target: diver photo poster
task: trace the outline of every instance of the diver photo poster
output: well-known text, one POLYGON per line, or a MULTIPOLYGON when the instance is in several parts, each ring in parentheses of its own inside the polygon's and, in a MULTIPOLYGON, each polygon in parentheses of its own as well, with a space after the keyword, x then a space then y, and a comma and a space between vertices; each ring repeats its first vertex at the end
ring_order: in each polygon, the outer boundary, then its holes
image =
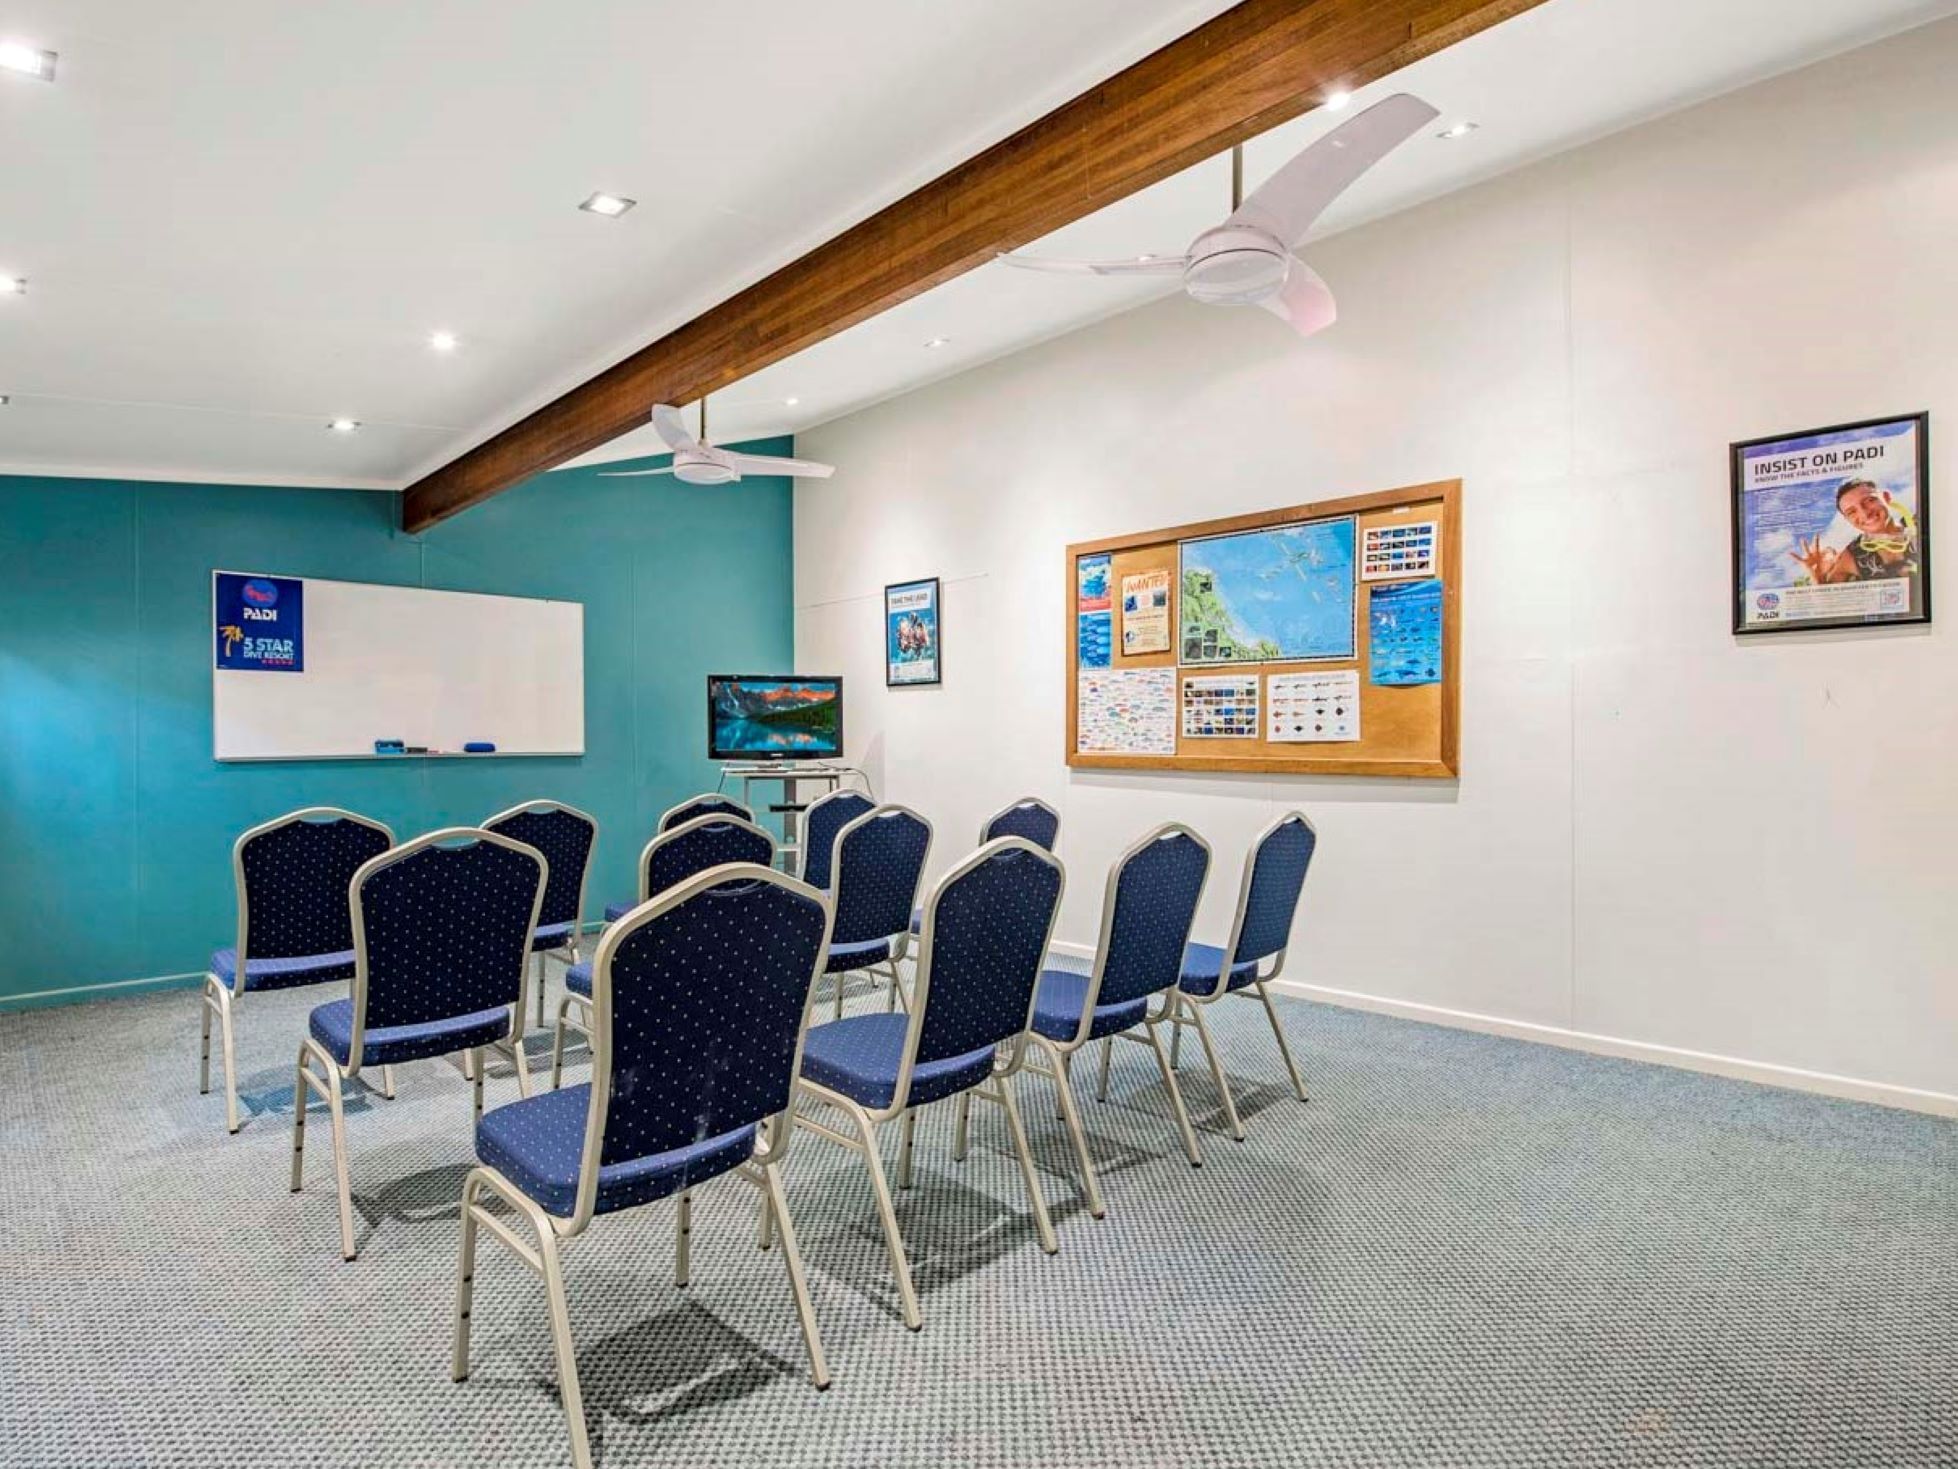
POLYGON ((1750 633, 1929 622, 1931 609, 1927 414, 1919 413, 1737 443, 1731 446, 1734 575, 1733 632, 1750 633))

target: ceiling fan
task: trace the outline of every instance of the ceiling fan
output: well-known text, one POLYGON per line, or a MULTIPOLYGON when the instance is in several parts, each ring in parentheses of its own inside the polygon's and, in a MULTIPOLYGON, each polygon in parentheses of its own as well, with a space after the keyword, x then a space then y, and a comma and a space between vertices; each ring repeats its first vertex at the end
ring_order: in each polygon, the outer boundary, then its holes
POLYGON ((1310 335, 1332 324, 1338 312, 1330 289, 1294 252, 1328 205, 1377 161, 1440 115, 1431 105, 1409 94, 1396 94, 1374 104, 1300 152, 1241 203, 1241 150, 1233 149, 1233 212, 1220 224, 1198 235, 1184 254, 1103 261, 1066 261, 1006 252, 999 257, 1005 263, 1027 269, 1091 275, 1182 275, 1184 290, 1199 302, 1258 305, 1287 321, 1302 335, 1310 335))
POLYGON ((651 412, 651 424, 674 455, 670 466, 646 470, 601 472, 601 477, 645 477, 671 473, 683 482, 700 485, 721 485, 740 481, 746 475, 778 475, 827 479, 835 471, 831 465, 791 458, 750 454, 721 448, 706 442, 706 399, 700 401, 700 436, 688 433, 677 409, 667 404, 656 405, 651 412))

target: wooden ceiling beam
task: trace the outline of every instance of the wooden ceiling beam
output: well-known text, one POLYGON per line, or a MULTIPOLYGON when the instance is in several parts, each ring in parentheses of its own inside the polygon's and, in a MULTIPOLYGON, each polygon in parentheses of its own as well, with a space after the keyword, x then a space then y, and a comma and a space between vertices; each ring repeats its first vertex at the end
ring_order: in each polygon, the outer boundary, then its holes
POLYGON ((1355 89, 1539 4, 1539 0, 1245 0, 600 373, 408 487, 403 496, 403 528, 413 534, 642 425, 655 402, 692 402, 973 268, 1314 108, 1333 86, 1355 89))

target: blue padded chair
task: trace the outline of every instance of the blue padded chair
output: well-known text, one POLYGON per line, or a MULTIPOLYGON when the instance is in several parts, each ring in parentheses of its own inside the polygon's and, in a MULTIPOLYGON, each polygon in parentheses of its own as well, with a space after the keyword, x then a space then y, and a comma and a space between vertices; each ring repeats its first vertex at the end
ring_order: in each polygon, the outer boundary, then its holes
MULTIPOLYGON (((1061 816, 1053 807, 1036 797, 1026 797, 996 813, 983 823, 978 845, 1006 836, 1020 837, 1049 852, 1055 849, 1061 816)), ((915 935, 921 930, 923 911, 921 907, 913 910, 909 931, 915 935)))
MULTIPOLYGON (((639 896, 636 905, 607 905, 607 923, 618 921, 648 900, 698 873, 722 864, 742 862, 772 867, 776 849, 768 832, 744 819, 712 811, 660 832, 643 850, 639 862, 639 896)), ((567 971, 565 993, 559 1004, 552 1051, 552 1088, 561 1086, 566 1031, 577 1031, 589 1037, 594 963, 575 964, 567 971)))
MULTIPOLYGON (((1032 1019, 1033 1042, 1050 1058, 1046 1073, 1055 1082, 1061 1116, 1071 1134, 1091 1215, 1101 1219, 1105 1211, 1070 1082, 1073 1054, 1097 1040, 1109 1043, 1119 1037, 1148 1044, 1156 1058, 1190 1164, 1200 1166, 1201 1158, 1176 1077, 1156 1028, 1173 1015, 1185 950, 1210 865, 1210 848, 1194 831, 1173 822, 1156 828, 1126 850, 1111 867, 1103 900, 1101 926, 1091 970, 1086 974, 1049 967, 1042 975, 1032 1019)), ((955 1143, 955 1156, 964 1156, 963 1127, 955 1143)))
POLYGON ((1011 1079, 1023 1062, 1035 991, 1064 890, 1064 872, 1058 860, 1022 838, 1002 838, 975 851, 941 880, 928 900, 913 998, 905 1014, 865 1013, 811 1028, 802 1057, 800 1092, 807 1100, 832 1105, 851 1118, 853 1133, 839 1131, 800 1110, 795 1123, 865 1157, 907 1326, 917 1331, 922 1318, 875 1136, 878 1124, 903 1117, 898 1182, 909 1186, 915 1108, 975 1091, 1004 1109, 1043 1250, 1052 1255, 1058 1248, 1016 1103, 1011 1079))
POLYGON ((832 892, 835 913, 834 928, 825 972, 835 977, 835 1019, 843 1017, 848 976, 854 972, 883 970, 892 985, 887 1008, 895 1008, 901 995, 898 965, 910 940, 909 921, 932 840, 930 823, 906 807, 889 804, 874 807, 849 822, 835 837, 832 892))
MULTIPOLYGON (((329 1104, 343 1259, 355 1258, 342 1084, 362 1080, 362 1070, 462 1052, 471 1057, 475 1112, 481 1116, 486 1055, 492 1046, 517 1059, 528 957, 548 879, 548 862, 539 850, 485 829, 449 828, 426 835, 367 861, 351 879, 355 965, 350 996, 312 1010, 308 1036, 299 1048, 295 1080, 291 1190, 302 1188, 306 1113, 311 1091, 329 1104)), ((527 1072, 517 1065, 519 1093, 527 1094, 527 1072)))
POLYGON ((800 873, 802 880, 824 892, 831 888, 835 840, 842 830, 852 821, 875 808, 875 803, 866 795, 856 790, 836 790, 812 802, 803 815, 801 839, 802 857, 800 873))
POLYGON ((1203 1047, 1232 1137, 1240 1142, 1245 1134, 1203 1012, 1208 1005, 1231 994, 1255 995, 1262 1003, 1298 1099, 1303 1103, 1308 1097, 1266 986, 1283 968, 1299 897, 1316 845, 1316 831, 1302 813, 1293 810, 1262 831, 1246 858, 1239 899, 1229 941, 1223 948, 1193 942, 1186 947, 1172 1046, 1172 1065, 1177 1064, 1182 1026, 1194 1026, 1203 1047))
POLYGON ((593 1007, 595 1063, 590 1083, 497 1108, 479 1121, 476 1142, 479 1165, 464 1180, 452 1375, 466 1380, 478 1226, 486 1228, 544 1280, 575 1466, 588 1469, 591 1459, 559 1255, 560 1241, 583 1233, 594 1217, 678 1195, 676 1282, 688 1284, 692 1189, 730 1172, 761 1189, 767 1217, 780 1223, 787 1269, 817 1388, 827 1387, 829 1376, 783 1186, 781 1166, 793 1135, 794 1083, 829 925, 829 905, 818 892, 763 865, 729 864, 698 873, 632 912, 603 935, 595 957, 593 1007), (485 1194, 508 1206, 515 1216, 489 1212, 485 1194), (517 1231, 527 1223, 535 1249, 517 1231))
POLYGON ((656 830, 665 832, 702 816, 711 815, 731 816, 752 824, 755 819, 749 807, 729 797, 716 793, 702 793, 676 805, 662 814, 656 830))
POLYGON ((535 800, 502 812, 482 822, 483 828, 501 834, 542 851, 549 865, 550 875, 532 948, 536 955, 536 1025, 545 1025, 545 959, 554 958, 569 968, 581 960, 580 939, 591 859, 598 835, 598 823, 591 815, 554 801, 535 800))
POLYGON ((292 987, 350 978, 355 970, 348 883, 363 863, 394 845, 391 830, 380 823, 338 808, 311 806, 247 830, 233 844, 237 918, 235 946, 213 952, 201 994, 202 1032, 199 1091, 209 1094, 212 1017, 220 1024, 228 1132, 239 1132, 233 1012, 244 992, 292 987))

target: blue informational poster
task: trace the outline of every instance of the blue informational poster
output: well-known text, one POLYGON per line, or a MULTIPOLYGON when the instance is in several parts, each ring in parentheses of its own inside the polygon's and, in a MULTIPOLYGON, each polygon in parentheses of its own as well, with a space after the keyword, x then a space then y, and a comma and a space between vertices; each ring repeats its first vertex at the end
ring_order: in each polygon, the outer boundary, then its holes
POLYGON ((1442 583, 1438 578, 1373 585, 1368 603, 1370 680, 1374 685, 1405 686, 1440 683, 1442 675, 1442 583))
POLYGON ((1110 610, 1077 613, 1077 642, 1079 666, 1083 668, 1105 668, 1110 666, 1112 651, 1112 622, 1110 610))
POLYGON ((295 672, 304 670, 303 581, 297 578, 263 576, 226 572, 215 572, 215 666, 220 669, 295 672))

